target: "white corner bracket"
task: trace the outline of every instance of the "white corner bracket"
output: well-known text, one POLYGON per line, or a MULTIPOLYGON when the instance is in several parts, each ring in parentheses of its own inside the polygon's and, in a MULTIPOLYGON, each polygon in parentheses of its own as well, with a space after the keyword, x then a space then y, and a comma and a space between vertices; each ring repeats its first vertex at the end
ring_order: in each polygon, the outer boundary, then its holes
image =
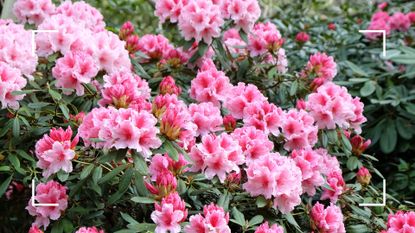
POLYGON ((36 55, 36 51, 35 34, 38 33, 56 33, 59 31, 57 30, 31 30, 31 34, 32 36, 31 41, 32 55, 34 56, 36 55))
POLYGON ((383 57, 386 57, 386 30, 359 30, 360 33, 382 33, 383 41, 383 57))
POLYGON ((386 205, 386 181, 387 180, 383 179, 383 199, 382 203, 363 203, 359 204, 359 206, 374 207, 380 207, 378 206, 382 207, 386 205))
POLYGON ((36 180, 32 179, 32 193, 31 202, 32 206, 36 207, 45 206, 49 207, 54 206, 59 206, 59 204, 57 203, 35 203, 35 181, 36 180))

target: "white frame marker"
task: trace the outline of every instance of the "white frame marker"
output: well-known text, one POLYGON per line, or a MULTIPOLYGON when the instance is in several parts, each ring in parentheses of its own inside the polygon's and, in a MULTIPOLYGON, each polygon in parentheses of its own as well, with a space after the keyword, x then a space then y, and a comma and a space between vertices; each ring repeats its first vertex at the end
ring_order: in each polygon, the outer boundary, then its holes
POLYGON ((36 207, 45 206, 49 207, 54 206, 59 206, 59 204, 57 203, 35 203, 35 181, 36 180, 32 179, 32 195, 31 202, 32 206, 36 207))
POLYGON ((386 181, 387 180, 383 179, 383 199, 382 203, 363 203, 359 204, 359 206, 372 207, 380 207, 378 206, 382 207, 386 205, 386 181))
POLYGON ((359 30, 360 33, 382 33, 383 41, 383 57, 386 57, 386 30, 359 30))

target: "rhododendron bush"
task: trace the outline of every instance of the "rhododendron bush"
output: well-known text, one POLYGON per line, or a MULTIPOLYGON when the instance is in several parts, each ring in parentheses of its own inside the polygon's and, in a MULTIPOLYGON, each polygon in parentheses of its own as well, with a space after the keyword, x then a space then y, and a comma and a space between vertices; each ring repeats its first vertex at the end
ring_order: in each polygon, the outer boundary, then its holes
MULTIPOLYGON (((365 152, 371 141, 360 135, 367 119, 364 115, 364 103, 345 87, 333 82, 340 68, 333 56, 323 50, 310 53, 307 61, 295 70, 290 69, 290 53, 284 36, 273 22, 261 18, 261 8, 258 0, 155 0, 154 11, 160 22, 160 28, 153 34, 143 34, 131 21, 114 28, 107 27, 99 10, 82 1, 65 1, 56 6, 49 0, 17 0, 12 8, 17 22, 7 19, 0 20, 0 78, 1 124, 0 135, 1 219, 9 229, 20 232, 179 232, 194 233, 217 232, 325 232, 330 233, 353 232, 415 232, 414 212, 405 211, 394 198, 387 195, 386 207, 362 207, 360 203, 383 203, 382 188, 371 180, 384 178, 372 163, 378 160, 365 152), (39 30, 33 39, 36 50, 32 54, 31 29, 39 30)), ((299 34, 296 39, 303 44, 309 40, 308 34, 299 34)))

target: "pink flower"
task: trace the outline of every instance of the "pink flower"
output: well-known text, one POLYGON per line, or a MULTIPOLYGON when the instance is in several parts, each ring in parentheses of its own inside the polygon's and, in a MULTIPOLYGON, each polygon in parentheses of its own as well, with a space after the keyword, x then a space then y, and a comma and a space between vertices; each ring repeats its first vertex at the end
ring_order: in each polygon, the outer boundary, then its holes
POLYGON ((187 5, 188 1, 189 0, 157 0, 155 6, 155 10, 154 14, 158 17, 161 23, 166 23, 164 22, 168 19, 171 23, 176 23, 181 13, 182 8, 187 5))
MULTIPOLYGON (((72 52, 70 51, 64 55, 64 57, 58 59, 55 66, 52 70, 53 75, 57 80, 55 85, 59 88, 75 89, 78 96, 84 95, 84 89, 83 85, 90 83, 92 79, 98 74, 99 69, 92 56, 84 52, 72 52)), ((65 94, 70 94, 72 91, 64 91, 65 94)))
POLYGON ((119 37, 121 40, 125 40, 129 37, 134 34, 134 30, 135 30, 133 25, 130 21, 126 21, 121 27, 119 31, 119 37))
POLYGON ((231 135, 235 140, 237 140, 246 158, 246 163, 248 164, 254 162, 258 159, 270 153, 274 147, 273 142, 269 140, 267 135, 263 131, 251 126, 246 126, 241 128, 237 128, 231 135))
POLYGON ((388 6, 388 2, 382 2, 378 4, 377 8, 382 11, 383 10, 388 6))
POLYGON ((204 102, 206 103, 194 104, 189 104, 189 111, 193 121, 197 127, 196 136, 210 134, 208 133, 219 131, 221 127, 223 121, 221 116, 220 109, 214 105, 210 102, 204 102))
POLYGON ((118 72, 113 73, 110 75, 104 75, 104 85, 101 90, 102 98, 98 103, 102 106, 112 105, 118 108, 132 108, 138 110, 144 110, 148 111, 151 109, 151 105, 148 101, 150 97, 150 89, 147 82, 131 72, 126 70, 121 70, 118 72))
POLYGON ((393 214, 389 214, 387 224, 387 228, 386 233, 392 233, 405 232, 411 233, 415 232, 415 212, 411 211, 406 212, 400 211, 396 212, 398 213, 393 214))
POLYGON ((249 164, 246 170, 247 176, 247 181, 242 187, 252 196, 257 196, 262 195, 266 198, 269 199, 273 198, 274 206, 279 209, 283 213, 287 213, 293 210, 295 206, 301 203, 300 195, 302 194, 301 180, 302 180, 301 170, 296 166, 294 161, 290 158, 282 156, 278 153, 271 153, 260 157, 254 162, 249 164))
MULTIPOLYGON (((379 11, 372 15, 371 21, 368 27, 368 30, 385 30, 387 37, 390 33, 391 29, 389 22, 390 17, 387 12, 379 11)), ((383 33, 376 33, 370 32, 372 33, 365 33, 365 37, 371 40, 375 40, 381 37, 383 33)))
POLYGON ((257 227, 254 233, 284 233, 284 228, 278 225, 279 224, 274 224, 270 227, 268 223, 269 222, 264 222, 264 223, 257 227))
POLYGON ((248 106, 255 105, 259 105, 267 100, 265 96, 261 93, 255 85, 251 84, 246 84, 241 82, 236 86, 232 87, 228 93, 225 100, 223 104, 226 109, 230 112, 230 115, 237 119, 242 119, 244 116, 244 111, 248 106))
POLYGON ((126 45, 125 47, 127 51, 128 49, 129 54, 135 54, 138 50, 139 52, 139 36, 137 35, 131 35, 124 41, 126 41, 126 45))
POLYGON ((284 41, 281 36, 280 32, 279 32, 274 24, 269 22, 265 23, 259 23, 255 24, 253 29, 248 37, 249 42, 248 43, 248 49, 252 57, 262 55, 270 51, 276 52, 282 45, 284 41))
POLYGON ((37 185, 36 190, 36 195, 29 200, 28 206, 26 208, 30 215, 37 217, 33 225, 42 226, 46 229, 50 222, 50 220, 56 220, 60 218, 62 212, 67 208, 68 202, 68 195, 66 194, 67 188, 57 182, 53 181, 50 181, 45 184, 41 183, 37 185), (59 206, 36 206, 36 207, 32 205, 32 198, 34 198, 35 203, 55 203, 59 206))
POLYGON ((306 104, 306 108, 315 120, 318 127, 321 129, 325 128, 330 129, 335 129, 337 126, 343 129, 353 128, 356 133, 361 133, 361 127, 359 126, 367 120, 362 114, 363 110, 363 105, 358 97, 353 99, 345 87, 341 87, 331 82, 328 82, 318 88, 316 93, 309 94, 306 104))
POLYGON ((82 227, 78 229, 75 233, 104 233, 104 231, 100 229, 98 229, 94 226, 95 227, 82 227))
POLYGON ((223 37, 223 42, 226 46, 230 53, 234 55, 241 55, 246 54, 246 47, 247 45, 245 41, 243 41, 239 34, 239 32, 237 29, 233 28, 230 29, 224 32, 223 37))
POLYGON ((356 136, 352 137, 350 141, 352 145, 352 150, 353 154, 357 155, 358 156, 362 154, 368 147, 371 143, 371 140, 369 139, 365 141, 365 139, 359 135, 354 135, 356 136))
POLYGON ((328 29, 333 31, 336 30, 336 24, 332 22, 333 23, 329 23, 328 25, 328 29))
POLYGON ((51 0, 19 0, 14 3, 13 8, 13 13, 20 22, 24 23, 29 22, 27 23, 39 25, 45 18, 50 17, 55 11, 55 6, 51 0))
POLYGON ((173 141, 177 139, 192 140, 196 134, 197 126, 193 122, 189 111, 186 105, 179 104, 175 105, 169 105, 161 117, 160 129, 160 133, 166 136, 168 139, 173 141))
POLYGON ((400 12, 395 12, 389 19, 389 23, 391 30, 408 31, 411 25, 411 22, 407 16, 407 15, 404 14, 400 12))
POLYGON ((310 36, 305 32, 300 32, 296 35, 295 40, 300 43, 304 43, 310 40, 310 36))
POLYGON ((37 56, 32 54, 32 46, 30 40, 27 39, 32 36, 30 31, 24 29, 23 25, 14 24, 11 20, 6 20, 0 19, 0 62, 3 62, 7 64, 11 67, 18 69, 24 75, 30 79, 34 78, 30 75, 36 71, 37 61, 37 56))
POLYGON ((299 110, 305 110, 306 108, 306 102, 302 99, 298 99, 296 104, 296 108, 299 110))
POLYGON ((236 122, 235 118, 231 115, 227 115, 223 117, 223 124, 226 131, 230 132, 234 131, 234 130, 236 127, 236 122))
POLYGON ((16 110, 19 108, 19 101, 24 98, 25 94, 14 95, 13 92, 16 91, 21 91, 25 87, 27 82, 25 78, 23 78, 21 73, 19 69, 14 68, 3 62, 0 62, 0 94, 1 110, 9 107, 16 110))
POLYGON ((185 233, 203 233, 207 232, 226 233, 230 233, 231 231, 228 225, 229 219, 229 213, 225 212, 222 208, 212 203, 209 205, 205 205, 203 210, 203 214, 192 215, 189 219, 190 224, 185 227, 184 230, 185 233))
POLYGON ((309 60, 305 68, 306 69, 302 71, 302 75, 306 78, 314 78, 312 86, 320 87, 322 84, 333 80, 337 73, 337 65, 334 61, 333 57, 329 56, 328 56, 324 53, 320 53, 318 52, 310 56, 309 60))
POLYGON ((145 182, 145 186, 152 194, 156 195, 156 198, 164 197, 170 194, 171 193, 176 191, 177 185, 177 180, 176 178, 170 170, 162 170, 156 177, 155 182, 149 183, 151 182, 145 182))
POLYGON ((52 128, 49 135, 44 135, 36 144, 35 149, 36 155, 39 160, 36 165, 43 170, 42 175, 46 178, 62 169, 64 171, 68 173, 72 171, 72 160, 75 156, 75 147, 79 140, 77 135, 73 140, 71 140, 73 132, 69 126, 66 130, 52 128))
POLYGON ((185 207, 185 203, 176 192, 174 192, 163 198, 160 204, 155 203, 155 210, 151 213, 151 218, 157 226, 155 230, 156 233, 164 233, 166 232, 177 233, 181 231, 180 223, 185 221, 187 217, 187 210, 185 207))
POLYGON ((32 225, 31 228, 30 228, 28 233, 42 233, 44 232, 40 230, 37 225, 32 225))
POLYGON ((303 149, 301 150, 292 150, 291 156, 295 162, 297 166, 301 169, 302 175, 302 183, 303 191, 306 192, 309 196, 313 196, 316 192, 316 188, 321 186, 326 182, 321 172, 321 168, 323 161, 322 155, 316 152, 311 149, 303 149))
POLYGON ((181 88, 180 87, 176 85, 174 78, 171 76, 167 76, 163 78, 159 85, 160 94, 164 95, 165 94, 174 94, 178 96, 179 96, 181 92, 181 88))
POLYGON ((218 136, 212 134, 206 135, 202 137, 202 142, 192 147, 189 155, 193 163, 191 169, 193 171, 202 171, 208 179, 212 179, 216 175, 222 183, 226 180, 226 175, 233 171, 239 172, 239 168, 238 165, 244 164, 244 157, 241 149, 237 141, 235 141, 230 135, 223 133, 218 136))
POLYGON ((315 227, 319 232, 341 233, 345 233, 346 232, 344 226, 343 219, 343 215, 340 208, 335 205, 331 203, 327 208, 324 208, 324 205, 323 205, 318 202, 312 207, 311 213, 311 217, 315 227))
POLYGON ((283 147, 287 150, 310 148, 317 142, 317 138, 318 128, 314 125, 314 121, 313 117, 303 110, 290 109, 284 116, 282 122, 282 134, 284 135, 286 142, 283 147))
POLYGON ((327 174, 327 183, 330 188, 330 189, 327 188, 323 188, 323 194, 322 192, 321 200, 331 199, 329 201, 334 203, 337 202, 338 198, 346 189, 347 188, 342 176, 341 171, 333 171, 327 174))
POLYGON ((282 125, 284 117, 284 113, 282 109, 278 107, 271 103, 265 102, 250 105, 244 109, 244 116, 243 121, 245 124, 245 126, 253 126, 260 130, 264 131, 268 135, 270 133, 277 137, 280 133, 280 129, 279 129, 282 125))
POLYGON ((360 184, 364 185, 368 185, 370 182, 372 176, 371 175, 368 169, 364 167, 361 167, 358 171, 356 175, 357 180, 360 184))
POLYGON ((342 170, 341 171, 340 165, 336 157, 329 154, 328 153, 326 149, 321 148, 314 150, 314 151, 318 153, 322 156, 323 160, 321 167, 321 171, 325 176, 329 176, 327 175, 332 172, 336 172, 341 174, 342 170))
POLYGON ((220 103, 219 101, 224 101, 231 87, 230 81, 228 77, 222 71, 218 71, 215 66, 211 68, 204 70, 199 70, 196 77, 191 82, 190 93, 190 97, 194 99, 199 102, 211 102, 218 107, 220 103))
POLYGON ((257 0, 225 0, 223 6, 223 10, 226 14, 227 18, 229 17, 234 23, 237 29, 241 28, 247 33, 249 33, 255 23, 259 18, 261 14, 261 10, 259 4, 257 0))
POLYGON ((177 98, 177 95, 173 94, 166 94, 162 95, 160 94, 155 97, 152 104, 152 112, 157 118, 161 119, 161 118, 166 110, 170 105, 180 105, 185 106, 185 103, 177 98))
POLYGON ((415 12, 409 12, 407 15, 408 18, 412 25, 413 24, 415 23, 415 12))
MULTIPOLYGON (((143 53, 149 57, 151 59, 155 60, 159 60, 168 56, 169 52, 175 48, 170 44, 170 43, 168 39, 162 35, 156 35, 148 34, 141 37, 138 44, 139 51, 143 53)), ((149 62, 147 61, 149 60, 145 59, 141 62, 149 62)))
POLYGON ((151 158, 151 162, 149 168, 149 173, 151 176, 151 180, 154 181, 156 180, 158 176, 164 172, 169 171, 173 173, 175 175, 182 173, 185 168, 184 168, 188 163, 182 154, 179 154, 179 158, 178 161, 174 161, 168 154, 160 155, 162 154, 156 154, 151 158))
POLYGON ((178 26, 181 33, 184 38, 188 41, 194 38, 196 42, 203 40, 206 44, 210 44, 213 38, 220 37, 220 29, 224 22, 221 13, 220 7, 216 5, 210 0, 195 0, 190 2, 182 8, 180 15, 178 19, 178 26))

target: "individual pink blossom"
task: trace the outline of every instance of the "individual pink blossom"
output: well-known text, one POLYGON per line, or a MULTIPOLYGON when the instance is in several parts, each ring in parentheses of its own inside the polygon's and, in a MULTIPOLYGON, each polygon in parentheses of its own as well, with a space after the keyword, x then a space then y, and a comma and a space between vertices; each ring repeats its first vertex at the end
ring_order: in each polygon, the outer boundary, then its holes
POLYGON ((326 188, 323 188, 323 192, 321 197, 321 201, 322 200, 330 199, 330 202, 334 203, 337 202, 337 201, 339 197, 346 189, 347 188, 345 183, 343 179, 341 171, 333 171, 329 173, 328 173, 326 178, 328 186, 330 187, 330 189, 326 188))
POLYGON ((43 233, 43 231, 39 229, 37 225, 32 225, 28 232, 29 233, 43 233))
POLYGON ((322 155, 316 152, 311 149, 302 149, 300 150, 292 150, 291 156, 295 162, 297 166, 301 169, 302 175, 302 183, 303 191, 307 193, 309 196, 313 196, 316 192, 316 188, 321 186, 326 182, 321 172, 321 168, 323 161, 322 155))
POLYGON ((68 1, 63 2, 60 6, 56 8, 56 14, 60 14, 71 18, 78 24, 84 27, 89 29, 94 32, 99 32, 105 30, 105 24, 104 19, 102 15, 98 10, 87 3, 83 1, 78 1, 74 2, 68 1))
POLYGON ((179 154, 179 158, 178 161, 174 161, 168 154, 160 155, 162 154, 156 154, 151 158, 151 162, 149 166, 149 172, 152 181, 155 181, 160 174, 162 174, 167 171, 169 171, 173 173, 173 175, 177 175, 181 173, 186 168, 184 168, 188 163, 182 154, 179 154))
MULTIPOLYGON (((167 38, 160 34, 158 35, 148 34, 141 37, 138 44, 138 50, 143 53, 151 59, 154 60, 159 60, 168 56, 169 52, 175 48, 172 46, 167 38)), ((147 62, 150 60, 146 59, 145 59, 141 61, 143 62, 147 62)))
POLYGON ((157 198, 161 198, 166 196, 173 192, 175 192, 177 187, 177 180, 173 173, 169 170, 162 170, 156 177, 155 181, 153 182, 145 182, 145 186, 154 196, 155 194, 157 198))
POLYGON ((325 83, 333 80, 337 73, 337 65, 334 61, 333 57, 329 56, 324 53, 318 52, 310 56, 308 63, 306 65, 305 70, 302 71, 302 76, 306 78, 313 78, 312 86, 318 87, 325 83))
POLYGON ((346 233, 343 221, 343 215, 339 207, 331 203, 330 206, 326 207, 318 202, 311 208, 311 218, 313 222, 313 226, 320 232, 341 233, 346 233))
POLYGON ((281 36, 280 32, 279 32, 274 24, 269 22, 265 23, 259 23, 255 24, 253 29, 248 37, 249 42, 248 43, 248 49, 252 57, 262 55, 270 51, 275 52, 280 49, 284 41, 281 36))
POLYGON ((243 41, 239 34, 239 33, 238 29, 232 28, 224 32, 223 38, 223 42, 229 51, 233 56, 243 55, 247 54, 247 50, 246 49, 247 45, 245 41, 243 41))
POLYGON ((222 183, 226 180, 226 175, 233 171, 239 172, 239 168, 238 165, 244 164, 244 157, 241 148, 236 140, 226 133, 223 133, 217 136, 213 134, 206 135, 202 137, 202 142, 192 147, 189 155, 192 160, 192 164, 191 171, 202 171, 208 179, 212 179, 216 175, 222 183))
POLYGON ((100 229, 99 229, 94 226, 95 227, 82 227, 78 229, 75 233, 104 233, 104 230, 100 229))
POLYGON ((133 73, 128 70, 121 70, 110 75, 104 75, 104 84, 101 90, 102 98, 98 103, 102 106, 112 105, 118 108, 132 108, 138 110, 143 110, 150 111, 151 105, 148 101, 150 97, 150 89, 147 82, 137 75, 133 73))
POLYGON ((180 15, 183 7, 187 5, 188 1, 189 0, 157 0, 155 5, 155 10, 154 14, 158 17, 161 23, 165 23, 166 20, 168 20, 172 23, 176 23, 177 22, 180 15))
POLYGON ((66 130, 59 128, 60 129, 52 128, 50 131, 49 135, 45 134, 36 144, 35 149, 36 155, 39 160, 36 165, 43 170, 42 175, 47 178, 52 174, 57 173, 60 169, 68 173, 72 171, 72 160, 75 156, 75 147, 80 139, 76 136, 72 141, 72 137, 73 133, 72 130, 69 126, 66 130))
POLYGON ((300 43, 304 43, 310 40, 310 36, 305 32, 300 32, 296 35, 295 40, 300 43))
POLYGON ((45 18, 50 17, 55 11, 55 6, 51 0, 17 0, 13 6, 13 13, 20 22, 24 23, 29 22, 27 23, 39 25, 45 18))
POLYGON ((233 132, 236 127, 236 122, 235 118, 231 115, 227 115, 223 117, 223 123, 225 130, 229 132, 233 132))
POLYGON ((209 205, 205 205, 203 210, 203 214, 192 215, 189 219, 190 224, 185 227, 184 230, 185 233, 203 233, 207 232, 228 233, 232 232, 228 225, 229 221, 229 213, 225 212, 222 208, 212 203, 209 205))
POLYGON ((197 127, 196 136, 209 134, 220 130, 223 122, 219 108, 214 105, 210 102, 206 102, 198 104, 189 104, 189 111, 193 121, 197 127))
POLYGON ((134 26, 130 21, 126 21, 121 27, 119 31, 119 38, 122 40, 127 40, 127 38, 134 34, 135 28, 134 30, 134 26))
POLYGON ((211 43, 212 39, 220 36, 220 31, 221 27, 224 23, 221 13, 220 7, 216 5, 210 0, 196 0, 192 1, 189 1, 187 5, 182 8, 180 15, 178 19, 178 26, 181 33, 185 40, 189 40, 193 39, 197 42, 203 41, 207 44, 211 43))
POLYGON ((178 96, 179 96, 181 92, 181 88, 180 87, 176 85, 174 78, 171 76, 167 76, 163 78, 159 85, 159 90, 160 94, 164 95, 165 94, 174 94, 178 96))
POLYGON ((41 183, 36 186, 36 195, 30 199, 26 208, 28 210, 29 214, 36 217, 36 221, 32 224, 38 226, 42 226, 45 230, 50 223, 50 220, 56 220, 60 218, 62 212, 67 208, 68 204, 68 196, 66 193, 67 189, 68 188, 53 180, 46 183, 41 183), (59 204, 56 206, 32 206, 32 200, 36 203, 54 203, 59 204))
POLYGON ((19 69, 14 68, 3 62, 0 62, 0 95, 1 109, 10 108, 17 110, 19 107, 19 101, 24 98, 25 94, 20 94, 16 95, 12 93, 15 91, 20 91, 26 86, 27 80, 23 78, 21 73, 19 69))
POLYGON ((214 105, 219 106, 220 102, 225 100, 227 94, 232 86, 231 86, 229 78, 225 74, 225 73, 216 69, 216 67, 212 67, 212 68, 204 70, 199 70, 195 78, 191 81, 190 93, 190 97, 194 99, 199 102, 212 102, 214 105))
POLYGON ((302 110, 291 109, 284 115, 281 126, 283 137, 284 135, 285 141, 284 148, 287 150, 310 148, 314 146, 317 141, 317 137, 318 129, 314 122, 314 118, 306 112, 302 110))
POLYGON ((259 18, 261 14, 261 10, 259 4, 257 0, 228 0, 223 3, 222 7, 226 17, 232 19, 237 29, 241 28, 247 33, 249 33, 255 23, 259 18))
POLYGON ((357 96, 354 100, 345 87, 341 87, 331 82, 329 82, 317 88, 317 93, 310 94, 306 103, 306 108, 315 120, 318 127, 321 129, 325 128, 330 129, 335 129, 337 126, 343 129, 353 128, 357 134, 361 133, 361 124, 365 122, 366 118, 362 115, 363 109, 363 104, 357 96))
POLYGON ((294 161, 290 158, 282 156, 278 153, 270 153, 270 154, 262 156, 254 162, 249 164, 246 170, 247 177, 247 181, 242 187, 252 196, 257 196, 262 195, 268 199, 273 199, 275 207, 279 209, 283 213, 287 213, 293 210, 295 206, 301 203, 300 195, 303 193, 301 183, 302 177, 300 168, 296 166, 294 161))
POLYGON ((371 143, 371 140, 369 139, 365 140, 362 136, 358 135, 354 135, 350 140, 351 146, 352 144, 352 151, 354 155, 360 156, 368 147, 371 143))
POLYGON ((253 126, 260 130, 264 131, 268 135, 270 133, 277 137, 280 133, 280 128, 282 125, 284 117, 284 113, 282 109, 278 107, 271 103, 264 101, 265 102, 250 105, 244 109, 244 116, 243 121, 245 124, 245 126, 253 126))
POLYGON ((24 29, 23 25, 14 24, 11 20, 0 19, 0 62, 3 62, 7 64, 11 67, 18 69, 24 75, 29 79, 33 79, 32 75, 36 70, 38 57, 32 54, 32 47, 31 40, 27 40, 32 36, 30 31, 24 29))
POLYGON ((389 23, 391 30, 408 31, 411 25, 411 22, 407 16, 407 15, 404 14, 400 12, 395 12, 389 19, 389 23))
MULTIPOLYGON (((52 70, 53 75, 57 81, 55 85, 59 88, 75 89, 78 96, 84 95, 84 84, 88 84, 98 73, 99 68, 94 59, 90 54, 83 52, 72 52, 70 51, 63 56, 63 57, 58 59, 55 66, 52 70)), ((65 94, 70 94, 72 91, 64 91, 65 94)))
POLYGON ((372 176, 371 175, 368 169, 364 167, 361 167, 356 174, 356 178, 359 183, 363 185, 368 185, 370 182, 372 176))
POLYGON ((192 118, 188 109, 187 106, 181 104, 174 105, 169 105, 161 117, 160 128, 160 133, 166 136, 168 139, 173 141, 177 139, 192 140, 196 134, 197 125, 192 122, 192 118))
POLYGON ((318 149, 313 150, 318 153, 322 156, 323 159, 321 167, 321 172, 326 176, 328 176, 329 173, 334 172, 341 173, 342 171, 338 160, 336 156, 329 155, 327 150, 322 148, 318 148, 318 149))
MULTIPOLYGON (((191 56, 187 53, 183 52, 182 48, 175 48, 177 49, 172 49, 168 51, 165 55, 161 61, 160 59, 160 64, 166 64, 173 68, 178 68, 186 64, 190 58, 191 56)), ((206 52, 204 56, 208 54, 208 52, 206 52)), ((203 58, 199 58, 198 60, 201 59, 203 58)), ((207 50, 210 51, 210 49, 207 50)))
POLYGON ((389 214, 388 218, 387 225, 386 233, 392 233, 405 232, 411 233, 415 232, 415 212, 411 211, 406 212, 402 211, 398 211, 397 213, 393 214, 389 214))
POLYGON ((277 224, 271 224, 273 225, 269 226, 268 222, 264 222, 264 223, 257 227, 254 233, 284 233, 284 228, 280 226, 277 224))
POLYGON ((187 217, 187 210, 185 207, 185 203, 176 192, 174 192, 163 198, 160 204, 155 203, 155 210, 151 213, 151 218, 157 226, 155 230, 156 233, 165 233, 163 232, 180 233, 181 229, 180 223, 185 221, 187 217))
POLYGON ((139 36, 137 35, 131 35, 124 41, 126 41, 126 45, 125 47, 129 54, 135 54, 138 50, 139 52, 139 36))
POLYGON ((254 162, 258 159, 270 153, 274 147, 273 142, 269 140, 268 136, 266 135, 264 131, 258 129, 252 126, 247 126, 235 129, 235 131, 230 135, 236 140, 237 140, 246 158, 246 163, 248 164, 254 162))
POLYGON ((244 116, 244 110, 248 107, 252 105, 259 105, 267 100, 267 99, 259 90, 255 85, 251 84, 246 84, 241 82, 236 86, 232 87, 228 92, 225 99, 223 106, 230 112, 230 115, 237 119, 242 119, 244 116))
POLYGON ((170 105, 180 105, 184 107, 185 107, 185 103, 181 100, 178 99, 177 95, 173 94, 163 94, 165 95, 160 94, 155 97, 152 104, 152 112, 157 118, 161 119, 161 118, 166 110, 170 105))

